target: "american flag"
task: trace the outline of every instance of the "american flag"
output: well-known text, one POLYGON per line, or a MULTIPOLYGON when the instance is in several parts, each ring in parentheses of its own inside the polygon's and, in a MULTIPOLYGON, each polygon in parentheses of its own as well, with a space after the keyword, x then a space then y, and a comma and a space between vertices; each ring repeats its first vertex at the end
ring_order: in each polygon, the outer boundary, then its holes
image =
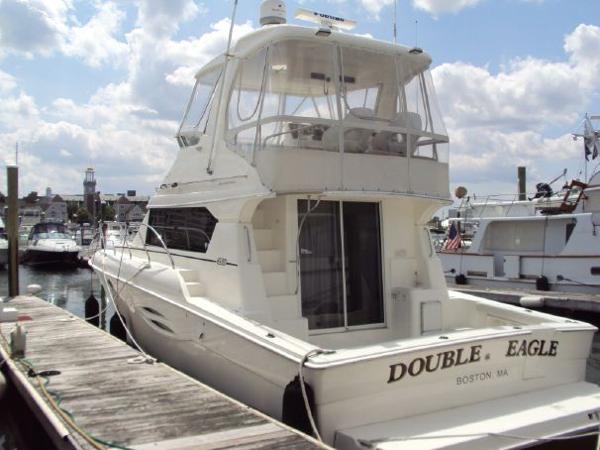
POLYGON ((461 236, 458 230, 455 222, 452 222, 449 229, 448 236, 443 246, 442 250, 455 250, 461 247, 461 236))

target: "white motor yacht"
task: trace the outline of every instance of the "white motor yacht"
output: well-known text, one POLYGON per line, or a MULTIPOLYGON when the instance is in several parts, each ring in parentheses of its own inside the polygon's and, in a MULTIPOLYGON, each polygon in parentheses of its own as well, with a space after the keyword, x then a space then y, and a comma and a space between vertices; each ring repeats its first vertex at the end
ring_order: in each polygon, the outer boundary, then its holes
POLYGON ((34 225, 30 232, 23 260, 27 265, 48 265, 61 266, 65 265, 70 266, 78 264, 78 257, 80 249, 75 240, 62 223, 39 223, 34 225))
MULTIPOLYGON (((499 200, 492 197, 477 201, 466 201, 458 210, 459 219, 451 219, 469 244, 452 249, 442 247, 439 255, 448 279, 457 283, 492 288, 513 288, 578 292, 600 294, 600 236, 596 230, 600 225, 600 172, 592 175, 587 182, 573 180, 557 192, 553 192, 548 184, 538 183, 539 190, 533 198, 522 200, 499 200)), ((590 120, 589 130, 591 145, 600 149, 599 132, 595 131, 590 120)))
POLYGON ((177 137, 180 148, 171 169, 149 203, 147 215, 131 245, 96 251, 90 262, 131 333, 129 339, 160 360, 269 415, 343 449, 386 448, 448 448, 459 449, 541 448, 554 438, 580 448, 595 448, 600 402, 600 388, 583 380, 595 326, 449 291, 426 225, 434 211, 450 203, 448 188, 448 138, 438 108, 429 69, 432 59, 424 51, 335 30, 345 20, 317 13, 318 27, 286 25, 283 1, 279 1, 260 19, 263 27, 246 36, 200 70, 177 137))

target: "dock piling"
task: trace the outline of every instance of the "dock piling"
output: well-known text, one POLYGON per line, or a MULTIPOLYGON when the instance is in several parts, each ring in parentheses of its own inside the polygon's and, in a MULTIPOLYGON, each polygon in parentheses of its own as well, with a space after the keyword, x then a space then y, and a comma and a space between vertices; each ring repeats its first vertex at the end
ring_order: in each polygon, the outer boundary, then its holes
POLYGON ((10 164, 7 168, 7 184, 8 202, 7 221, 6 225, 8 240, 8 267, 9 297, 15 297, 19 295, 18 250, 18 230, 19 226, 18 213, 18 166, 10 164))

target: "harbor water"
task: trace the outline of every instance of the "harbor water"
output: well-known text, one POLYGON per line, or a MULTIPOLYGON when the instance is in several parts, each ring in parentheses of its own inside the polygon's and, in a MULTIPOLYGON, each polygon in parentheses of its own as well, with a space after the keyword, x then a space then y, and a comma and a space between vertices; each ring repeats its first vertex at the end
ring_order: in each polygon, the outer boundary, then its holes
MULTIPOLYGON (((42 288, 36 295, 59 307, 67 309, 71 313, 80 317, 85 317, 85 301, 92 293, 96 299, 100 300, 100 285, 96 275, 90 269, 84 268, 63 269, 59 268, 38 268, 21 265, 19 270, 20 284, 20 292, 23 294, 27 292, 27 285, 38 284, 42 288)), ((24 448, 30 448, 15 437, 16 433, 14 421, 10 421, 10 414, 0 401, 0 450, 24 448)), ((592 353, 588 361, 586 377, 588 381, 600 384, 600 338, 597 332, 593 342, 592 353)), ((600 328, 600 314, 575 312, 564 309, 554 309, 542 308, 541 311, 588 322, 600 328)), ((0 296, 6 297, 8 293, 8 277, 6 271, 1 271, 0 276, 0 296)), ((113 313, 112 305, 109 304, 106 311, 106 321, 109 321, 113 313)))

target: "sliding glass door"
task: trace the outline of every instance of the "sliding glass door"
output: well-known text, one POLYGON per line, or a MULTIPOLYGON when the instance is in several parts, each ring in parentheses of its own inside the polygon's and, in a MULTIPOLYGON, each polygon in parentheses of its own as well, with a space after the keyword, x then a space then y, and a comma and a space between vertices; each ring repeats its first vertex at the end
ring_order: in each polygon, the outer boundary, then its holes
POLYGON ((380 217, 378 203, 356 202, 316 201, 298 200, 298 206, 300 267, 302 314, 309 320, 309 329, 347 329, 351 327, 384 323, 381 258, 380 217))

